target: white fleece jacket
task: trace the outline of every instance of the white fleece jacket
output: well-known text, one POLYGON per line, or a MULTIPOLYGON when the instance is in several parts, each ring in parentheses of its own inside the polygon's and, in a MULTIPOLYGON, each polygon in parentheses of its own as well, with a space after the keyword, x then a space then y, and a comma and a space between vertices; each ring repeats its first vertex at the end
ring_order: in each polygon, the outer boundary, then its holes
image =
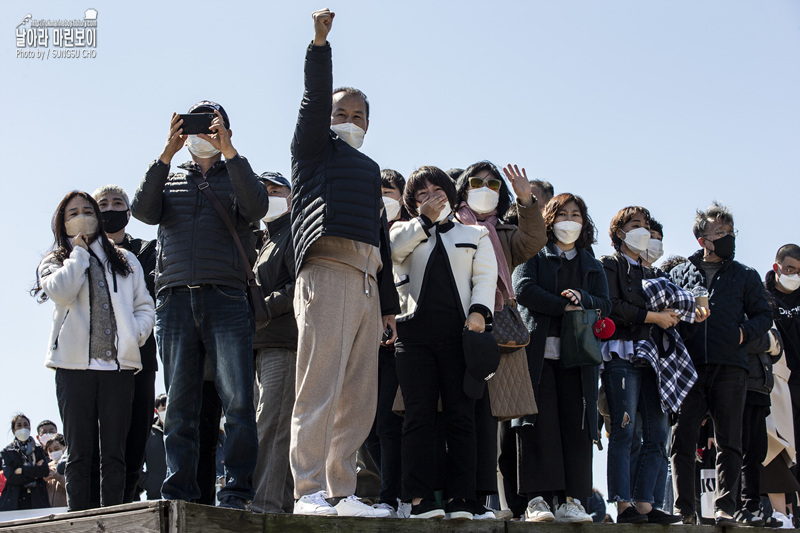
MULTIPOLYGON (((39 267, 39 274, 44 293, 55 303, 53 322, 45 365, 54 369, 86 370, 89 366, 90 306, 88 269, 90 253, 80 247, 75 247, 68 258, 62 264, 51 254, 44 258, 39 267)), ((153 300, 148 293, 141 265, 132 252, 121 250, 134 271, 126 276, 117 275, 115 290, 113 276, 106 267, 106 277, 117 328, 116 344, 118 365, 123 368, 142 369, 139 347, 143 345, 153 330, 155 320, 153 300)), ((98 239, 89 246, 102 263, 106 266, 106 256, 98 239)))

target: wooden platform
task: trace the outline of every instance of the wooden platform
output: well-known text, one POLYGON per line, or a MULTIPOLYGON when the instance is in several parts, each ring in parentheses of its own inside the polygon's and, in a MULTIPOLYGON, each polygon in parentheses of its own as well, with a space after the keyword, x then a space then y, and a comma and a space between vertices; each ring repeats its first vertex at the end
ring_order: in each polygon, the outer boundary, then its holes
MULTIPOLYGON (((366 533, 391 531, 395 533, 439 532, 500 533, 666 533, 665 525, 574 524, 554 523, 537 524, 514 521, 490 520, 458 522, 443 520, 428 520, 321 517, 263 514, 258 514, 175 501, 162 500, 129 504, 88 511, 49 515, 37 518, 0 522, 0 533, 22 532, 29 533, 171 533, 197 532, 216 533, 341 532, 366 533)), ((675 533, 722 533, 723 528, 704 526, 676 526, 671 531, 675 533)), ((747 528, 753 533, 773 530, 747 528)))

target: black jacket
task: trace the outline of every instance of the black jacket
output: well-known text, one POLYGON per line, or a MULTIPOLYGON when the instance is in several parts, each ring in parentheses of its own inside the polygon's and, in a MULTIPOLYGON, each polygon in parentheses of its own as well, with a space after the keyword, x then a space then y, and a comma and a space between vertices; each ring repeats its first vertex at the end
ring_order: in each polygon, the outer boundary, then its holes
POLYGON ((724 261, 709 285, 701 265, 704 252, 700 250, 689 257, 689 261, 679 265, 670 272, 671 279, 677 285, 691 291, 696 286, 708 286, 711 315, 704 322, 697 324, 679 323, 680 333, 695 364, 717 364, 735 366, 749 370, 748 354, 746 348, 747 343, 760 337, 768 331, 772 323, 772 314, 758 274, 752 269, 732 259, 724 261), (743 332, 744 342, 740 344, 740 326, 743 332))
MULTIPOLYGON (((747 389, 749 398, 751 393, 757 393, 767 396, 767 404, 769 404, 769 396, 774 386, 774 378, 772 370, 772 365, 779 360, 783 353, 783 349, 776 355, 772 355, 768 352, 770 348, 771 341, 769 333, 765 333, 764 335, 748 343, 746 348, 749 356, 749 365, 747 389)), ((781 345, 780 335, 777 330, 773 330, 781 345)))
POLYGON ((7 482, 0 497, 0 511, 10 511, 18 509, 19 496, 23 490, 30 490, 32 508, 45 508, 50 507, 47 491, 45 477, 49 475, 49 465, 42 446, 34 446, 33 457, 26 462, 25 458, 13 441, 2 452, 2 460, 3 472, 7 482), (22 468, 22 474, 14 473, 17 468, 22 468), (45 461, 40 465, 36 465, 40 460, 45 461))
MULTIPOLYGON (((158 252, 156 266, 155 288, 157 293, 166 287, 211 284, 246 289, 246 278, 239 252, 229 231, 212 204, 190 176, 201 176, 198 166, 191 162, 179 166, 188 173, 169 173, 169 167, 157 159, 149 168, 135 195, 131 208, 132 215, 146 224, 158 225, 158 252)), ((268 194, 245 158, 237 154, 233 159, 216 162, 207 173, 206 181, 227 211, 236 228, 245 251, 252 251, 249 268, 255 260, 255 242, 248 223, 257 221, 266 214, 268 206, 268 194)))
POLYGON ((607 278, 609 295, 612 305, 610 316, 615 325, 615 332, 608 340, 618 339, 632 341, 644 340, 650 337, 651 325, 644 323, 647 315, 646 302, 642 285, 643 279, 650 279, 654 278, 654 272, 649 267, 631 265, 625 255, 618 251, 610 256, 603 256, 600 260, 607 278))
POLYGON ((780 334, 786 358, 786 363, 791 371, 791 376, 789 380, 791 384, 800 383, 800 289, 796 290, 790 294, 785 294, 776 288, 775 272, 771 270, 765 275, 765 285, 773 311, 775 323, 780 334))
MULTIPOLYGON (((155 301, 155 277, 156 255, 156 240, 146 241, 139 239, 135 239, 126 233, 122 241, 118 246, 132 252, 137 258, 142 266, 148 291, 155 301)), ((142 371, 155 372, 158 370, 155 335, 150 335, 144 345, 140 347, 141 361, 143 366, 142 371)))
MULTIPOLYGON (((546 339, 551 317, 562 316, 569 301, 556 293, 558 271, 562 263, 554 243, 549 242, 538 254, 516 268, 513 274, 513 285, 521 315, 531 334, 531 340, 526 348, 530 375, 535 393, 537 397, 543 364, 546 339)), ((582 284, 580 288, 581 300, 586 308, 599 309, 602 316, 607 316, 611 311, 612 304, 609 298, 607 281, 600 263, 586 250, 579 250, 582 284)), ((586 427, 592 440, 597 440, 598 367, 586 366, 581 368, 583 393, 586 407, 586 427)), ((531 415, 514 422, 514 425, 534 423, 536 415, 531 415)))
POLYGON ((267 227, 267 239, 260 251, 254 268, 256 279, 265 298, 270 315, 270 322, 264 327, 256 330, 253 345, 254 349, 269 348, 288 348, 297 350, 298 331, 293 308, 293 302, 295 283, 295 267, 290 220, 288 213, 269 223, 267 227))
POLYGON ((329 44, 319 47, 311 45, 307 49, 305 64, 305 89, 291 146, 292 160, 292 229, 297 273, 301 269, 305 255, 312 244, 322 236, 341 237, 379 247, 383 267, 377 278, 383 315, 399 314, 399 302, 394 284, 386 218, 382 213, 382 203, 380 168, 372 159, 347 144, 330 130, 333 91, 331 49, 329 44))

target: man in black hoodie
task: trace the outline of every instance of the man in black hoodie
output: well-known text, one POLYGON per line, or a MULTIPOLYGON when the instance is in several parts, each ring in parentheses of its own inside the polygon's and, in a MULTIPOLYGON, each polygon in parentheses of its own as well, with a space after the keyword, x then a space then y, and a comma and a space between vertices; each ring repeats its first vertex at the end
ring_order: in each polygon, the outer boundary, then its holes
MULTIPOLYGON (((793 244, 786 244, 778 250, 772 270, 765 275, 765 284, 773 304, 775 323, 782 339, 787 364, 792 372, 789 382, 794 422, 795 444, 800 443, 800 289, 800 246, 793 244)), ((800 470, 794 468, 795 474, 800 480, 800 470)))
POLYGON ((705 287, 709 292, 710 316, 700 323, 681 325, 681 333, 698 374, 698 379, 681 406, 673 433, 671 456, 675 491, 675 511, 684 516, 684 523, 696 523, 695 494, 695 450, 701 421, 709 411, 713 420, 717 450, 716 465, 718 481, 715 515, 717 525, 735 525, 736 491, 742 465, 742 419, 747 388, 748 360, 746 345, 766 333, 772 323, 772 314, 758 274, 752 269, 734 260, 735 236, 733 217, 727 208, 715 202, 707 211, 698 211, 692 231, 702 249, 690 256, 689 261, 674 268, 669 275, 673 282, 690 291, 696 287, 705 287))

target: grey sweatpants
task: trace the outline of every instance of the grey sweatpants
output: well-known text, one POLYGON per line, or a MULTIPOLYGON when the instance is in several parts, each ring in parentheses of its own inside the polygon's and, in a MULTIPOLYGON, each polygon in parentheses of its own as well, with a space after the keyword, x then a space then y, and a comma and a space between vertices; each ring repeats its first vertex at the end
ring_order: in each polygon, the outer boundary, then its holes
POLYGON ((335 261, 316 258, 303 265, 296 281, 294 307, 299 332, 296 381, 296 397, 291 424, 290 465, 294 477, 296 498, 325 489, 330 497, 345 497, 356 493, 356 453, 370 432, 375 417, 377 398, 378 353, 382 329, 377 282, 371 277, 365 278, 364 272, 335 261))

